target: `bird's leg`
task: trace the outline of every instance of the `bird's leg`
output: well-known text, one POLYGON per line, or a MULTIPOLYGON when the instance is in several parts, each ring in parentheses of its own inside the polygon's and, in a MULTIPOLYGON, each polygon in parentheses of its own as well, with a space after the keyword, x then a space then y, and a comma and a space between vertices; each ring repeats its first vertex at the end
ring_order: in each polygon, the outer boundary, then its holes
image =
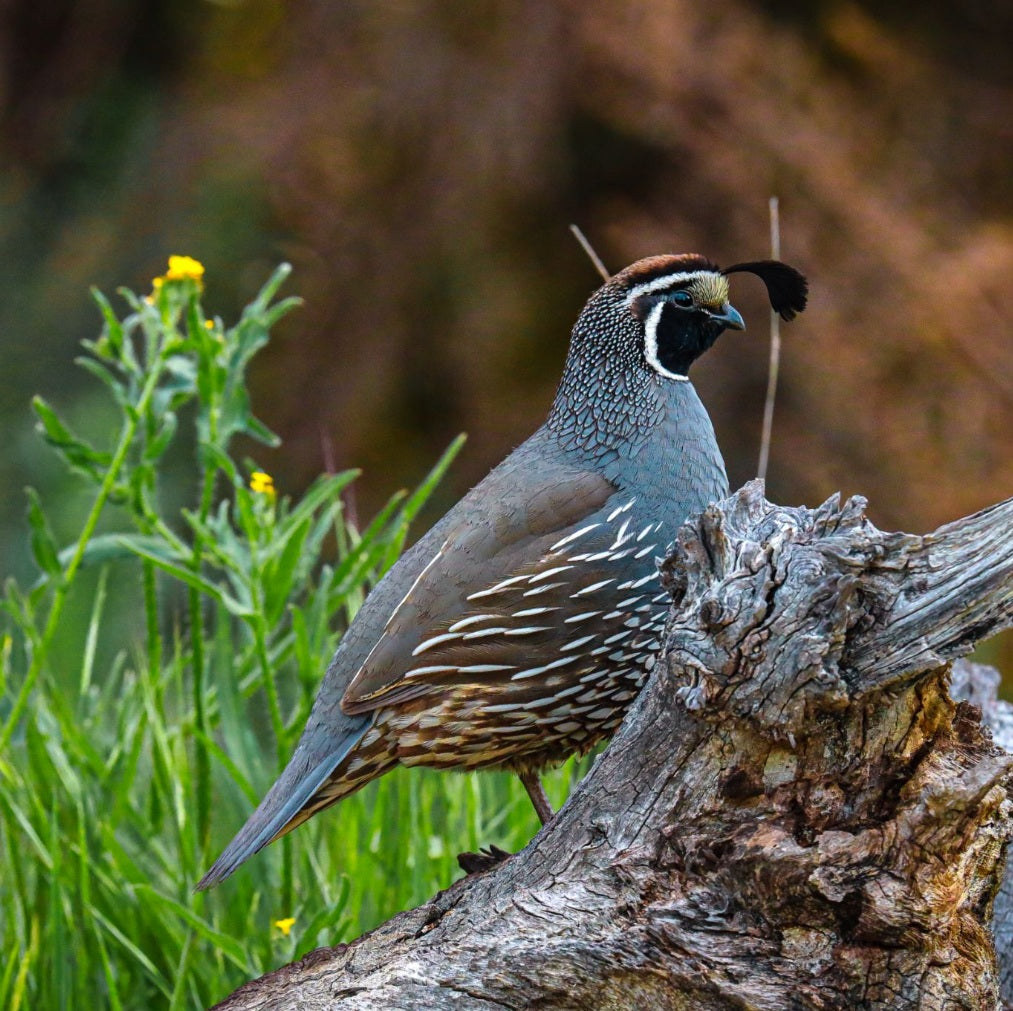
POLYGON ((519 772, 518 775, 526 790, 538 816, 543 826, 553 817, 554 813, 537 772, 529 768, 519 772))

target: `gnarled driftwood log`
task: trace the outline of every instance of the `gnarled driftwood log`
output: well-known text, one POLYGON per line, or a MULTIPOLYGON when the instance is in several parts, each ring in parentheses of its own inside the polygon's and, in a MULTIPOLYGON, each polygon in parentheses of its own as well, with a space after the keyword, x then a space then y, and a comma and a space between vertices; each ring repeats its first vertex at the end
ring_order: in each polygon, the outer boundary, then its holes
POLYGON ((419 909, 403 913, 352 944, 322 950, 238 990, 221 1009, 674 1009, 995 1008, 998 978, 989 923, 1013 819, 1008 794, 1013 757, 995 746, 970 703, 954 703, 947 692, 948 662, 1011 621, 1013 612, 1013 499, 923 537, 879 532, 865 517, 863 500, 829 501, 816 510, 774 506, 756 481, 685 525, 663 571, 674 596, 663 659, 606 753, 551 823, 521 852, 487 873, 466 877, 419 909))

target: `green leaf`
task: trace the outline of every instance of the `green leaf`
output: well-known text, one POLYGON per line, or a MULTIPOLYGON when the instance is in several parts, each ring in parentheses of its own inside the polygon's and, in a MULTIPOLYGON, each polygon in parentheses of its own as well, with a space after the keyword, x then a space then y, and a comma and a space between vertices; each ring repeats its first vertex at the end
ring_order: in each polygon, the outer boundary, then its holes
POLYGON ((271 329, 282 318, 295 308, 299 307, 303 304, 303 300, 299 297, 295 296, 291 296, 284 299, 272 306, 265 312, 263 321, 266 328, 271 329))
POLYGON ((81 356, 74 360, 78 365, 91 373, 108 387, 117 403, 121 405, 127 402, 127 391, 124 383, 117 378, 108 367, 92 358, 81 356))
POLYGON ((32 398, 32 405, 39 418, 41 432, 45 441, 55 448, 66 460, 71 467, 83 471, 89 476, 97 480, 101 478, 103 468, 108 467, 112 459, 109 453, 97 451, 82 439, 75 435, 59 417, 50 405, 40 395, 32 398))
POLYGON ((28 487, 26 491, 29 501, 28 517, 31 530, 31 549, 36 562, 42 571, 52 576, 63 573, 53 534, 43 511, 38 494, 34 488, 28 487))
POLYGON ((320 505, 338 500, 341 492, 361 475, 361 470, 351 469, 340 473, 322 475, 315 480, 288 516, 293 522, 297 522, 303 518, 315 512, 320 505))
POLYGON ((339 601, 349 593, 350 589, 360 583, 374 564, 385 552, 393 535, 387 527, 405 496, 403 490, 395 493, 362 533, 354 547, 345 552, 326 586, 327 594, 339 601))
POLYGON ((123 343, 123 328, 111 305, 102 292, 92 286, 91 293, 93 298, 99 308, 105 322, 104 337, 114 357, 119 357, 123 343))
POLYGON ((270 447, 277 447, 282 443, 279 436, 271 430, 252 414, 248 414, 245 419, 240 430, 245 434, 270 447))
POLYGON ((282 550, 268 562, 263 575, 263 607, 268 624, 273 626, 280 618, 287 602, 294 589, 292 580, 301 558, 303 548, 312 525, 309 517, 291 527, 286 533, 282 550))
MULTIPOLYGON (((4 584, 4 593, 1 606, 25 636, 28 641, 36 645, 41 634, 40 630, 36 627, 36 609, 37 599, 33 599, 32 591, 24 592, 13 577, 9 577, 4 584)), ((45 593, 48 580, 43 576, 35 593, 36 598, 45 593)))
POLYGON ((217 586, 190 570, 169 560, 161 554, 149 550, 139 542, 140 538, 131 538, 127 536, 121 536, 121 540, 136 556, 147 559, 161 569, 187 585, 193 587, 226 607, 230 612, 238 617, 249 617, 254 613, 248 604, 243 604, 217 586))
POLYGON ((178 427, 177 417, 173 411, 165 410, 161 416, 161 426, 145 447, 143 457, 145 461, 156 461, 162 457, 172 442, 178 427))
POLYGON ((406 524, 411 522, 431 495, 466 441, 468 436, 464 433, 460 433, 450 444, 419 486, 409 497, 402 510, 402 517, 406 524))
POLYGON ((233 486, 241 485, 242 481, 237 466, 230 456, 218 446, 203 440, 198 444, 198 459, 203 467, 213 466, 225 473, 233 486))
POLYGON ((220 444, 224 447, 234 434, 245 430, 249 420, 252 416, 250 409, 249 396, 245 387, 230 383, 223 399, 221 417, 218 436, 220 444))
POLYGON ((260 523, 258 512, 254 505, 254 498, 256 494, 242 484, 236 487, 235 510, 240 529, 247 542, 251 547, 257 545, 259 541, 260 523))
POLYGON ((454 439, 420 485, 409 497, 402 508, 399 519, 400 523, 382 563, 382 572, 386 572, 395 562, 403 550, 409 527, 444 475, 465 442, 467 437, 463 432, 454 439))
POLYGON ((47 873, 51 873, 53 869, 53 858, 35 827, 37 819, 16 802, 13 794, 5 790, 0 792, 0 806, 6 810, 10 820, 17 825, 22 835, 22 844, 27 844, 25 848, 30 850, 37 861, 47 873))
POLYGON ((198 395, 198 377, 196 365, 191 358, 181 354, 173 354, 166 359, 164 367, 165 376, 152 401, 152 412, 156 417, 167 411, 175 411, 198 395))
POLYGON ((297 670, 302 681, 311 681, 315 685, 319 677, 319 672, 312 648, 304 610, 294 604, 291 609, 291 617, 294 636, 294 650, 297 670))
MULTIPOLYGON (((85 547, 81 562, 82 566, 101 564, 137 556, 140 550, 154 554, 166 559, 178 559, 183 557, 161 537, 155 536, 131 535, 117 533, 94 536, 85 547)), ((76 549, 76 544, 62 550, 59 555, 61 566, 66 566, 70 561, 76 549)))
POLYGON ((182 514, 201 544, 202 551, 207 559, 216 564, 226 572, 240 574, 242 583, 247 580, 250 567, 250 554, 248 544, 236 535, 230 519, 230 503, 224 499, 219 505, 217 512, 206 521, 202 521, 197 513, 190 510, 183 510, 182 514))
POLYGON ((165 996, 169 996, 170 990, 163 976, 154 963, 142 949, 125 935, 113 922, 93 908, 92 913, 96 925, 123 947, 133 961, 142 966, 152 981, 165 996))
POLYGON ((244 311, 244 317, 248 314, 263 313, 280 287, 292 272, 292 266, 288 263, 282 263, 274 271, 258 293, 254 300, 244 311))
POLYGON ((79 683, 79 695, 85 695, 91 682, 99 633, 106 596, 106 588, 109 569, 104 567, 99 575, 98 583, 95 592, 91 614, 87 629, 86 639, 82 659, 81 671, 79 683))
POLYGON ((210 335, 204 326, 200 309, 199 288, 187 302, 185 317, 188 338, 187 343, 197 347, 206 346, 210 335))

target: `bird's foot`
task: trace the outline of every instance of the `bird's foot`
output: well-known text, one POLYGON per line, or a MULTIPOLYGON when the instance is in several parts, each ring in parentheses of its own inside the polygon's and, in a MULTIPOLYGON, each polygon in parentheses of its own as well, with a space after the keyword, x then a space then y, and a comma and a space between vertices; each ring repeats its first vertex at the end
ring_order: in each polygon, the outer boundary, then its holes
POLYGON ((513 854, 508 852, 495 845, 490 845, 477 853, 471 852, 459 853, 458 858, 459 865, 468 875, 493 869, 513 854))

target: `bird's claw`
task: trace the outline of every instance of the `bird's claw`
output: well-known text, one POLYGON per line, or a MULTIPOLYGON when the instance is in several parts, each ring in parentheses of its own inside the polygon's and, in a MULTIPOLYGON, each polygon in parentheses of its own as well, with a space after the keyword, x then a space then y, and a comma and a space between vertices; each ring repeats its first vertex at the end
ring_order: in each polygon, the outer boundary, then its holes
POLYGON ((458 855, 459 866, 468 874, 479 873, 490 870, 498 865, 512 855, 496 845, 491 845, 476 852, 465 852, 458 855))

